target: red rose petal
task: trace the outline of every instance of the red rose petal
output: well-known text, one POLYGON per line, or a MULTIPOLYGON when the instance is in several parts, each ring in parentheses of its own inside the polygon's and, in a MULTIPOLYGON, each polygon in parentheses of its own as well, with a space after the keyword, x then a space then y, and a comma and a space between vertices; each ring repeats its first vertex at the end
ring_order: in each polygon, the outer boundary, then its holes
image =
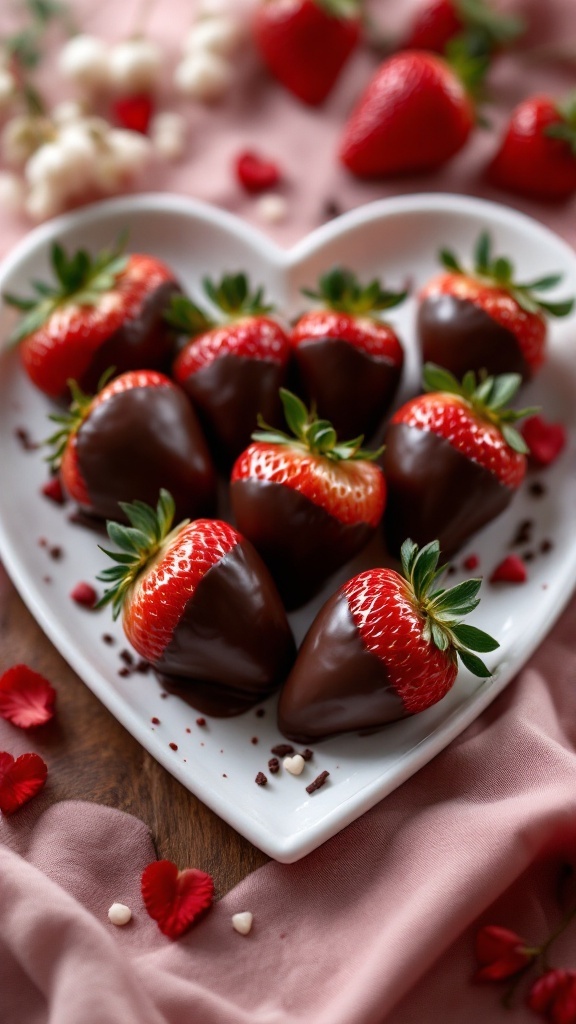
POLYGON ((529 449, 531 459, 539 465, 544 466, 551 464, 560 454, 566 445, 567 437, 565 427, 559 423, 549 423, 541 415, 534 415, 525 420, 521 428, 522 435, 529 449))
POLYGON ((522 559, 516 555, 509 555, 495 568, 490 578, 491 583, 499 582, 520 583, 526 582, 527 578, 527 569, 522 559))
POLYGON ((471 554, 463 561, 463 566, 466 570, 471 571, 475 570, 479 564, 479 557, 475 554, 471 554))
POLYGON ((55 503, 60 505, 64 505, 66 501, 66 497, 62 488, 60 477, 57 475, 50 478, 43 486, 41 490, 43 495, 55 503))
POLYGON ((121 97, 114 102, 112 109, 115 120, 124 128, 143 134, 147 133, 153 110, 153 103, 152 98, 149 94, 143 93, 121 97))
POLYGON ((182 935, 191 927, 195 920, 211 906, 214 894, 214 884, 211 876, 197 869, 186 869, 180 872, 175 864, 167 860, 154 861, 144 869, 141 881, 142 896, 149 915, 157 922, 160 929, 168 938, 175 939, 182 935))
POLYGON ((53 717, 56 692, 47 679, 24 664, 18 664, 8 669, 0 678, 0 716, 18 727, 26 729, 44 724, 53 717))
POLYGON ((278 183, 280 179, 280 172, 278 167, 275 163, 265 160, 253 151, 247 151, 240 154, 236 161, 236 175, 241 185, 250 193, 257 193, 265 191, 278 183))
POLYGON ((94 608, 98 598, 98 595, 93 586, 85 582, 79 582, 73 589, 70 594, 71 599, 75 601, 76 603, 89 608, 94 608))
POLYGON ((44 787, 47 777, 47 766, 41 757, 35 753, 26 753, 15 759, 8 752, 0 752, 0 810, 6 815, 12 814, 32 798, 44 787))

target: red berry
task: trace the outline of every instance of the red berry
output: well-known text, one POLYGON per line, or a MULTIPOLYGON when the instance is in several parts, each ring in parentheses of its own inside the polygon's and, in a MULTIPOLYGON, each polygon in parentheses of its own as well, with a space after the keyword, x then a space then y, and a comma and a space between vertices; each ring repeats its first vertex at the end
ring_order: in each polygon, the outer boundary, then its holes
POLYGON ((524 583, 527 579, 527 570, 524 562, 518 555, 512 554, 503 559, 496 567, 489 578, 491 583, 501 582, 516 583, 524 583))
POLYGON ((512 193, 542 200, 567 200, 576 190, 576 114, 572 107, 564 113, 563 106, 544 94, 526 99, 514 109, 497 152, 487 171, 487 176, 492 183, 512 193))
POLYGON ((153 112, 153 99, 149 94, 141 93, 118 98, 113 102, 112 110, 115 120, 124 128, 143 134, 147 133, 153 112))
POLYGON ((473 571, 478 568, 479 563, 479 559, 477 555, 471 554, 464 560, 463 564, 464 568, 468 571, 473 571))
POLYGON ((98 595, 94 587, 85 582, 79 582, 73 589, 70 594, 71 599, 78 604, 93 609, 98 599, 98 595))
POLYGON ((241 185, 250 193, 257 193, 268 190, 277 184, 280 180, 281 175, 278 166, 273 162, 263 158, 253 151, 245 151, 236 158, 236 175, 241 185))
POLYGON ((552 1024, 576 1024, 576 970, 552 969, 547 971, 533 983, 528 994, 527 1003, 530 1009, 543 1017, 552 1024))
POLYGON ((530 451, 530 458, 540 466, 547 466, 554 462, 564 449, 567 441, 566 427, 559 423, 549 423, 541 415, 534 415, 525 420, 521 429, 522 435, 530 451))
POLYGON ((268 69, 281 84, 300 100, 310 105, 318 105, 328 96, 348 58, 357 45, 360 37, 360 6, 344 13, 341 5, 331 0, 267 0, 256 8, 253 25, 255 43, 268 69))
POLYGON ((465 144, 473 128, 475 117, 473 104, 461 82, 443 59, 424 51, 408 51, 396 54, 380 66, 345 126, 340 151, 341 160, 355 175, 365 178, 391 176, 436 168, 456 154, 465 144))
POLYGON ((0 752, 0 811, 7 816, 15 812, 38 793, 45 785, 47 777, 47 766, 41 757, 35 753, 25 753, 16 758, 6 752, 0 752))
POLYGON ((54 475, 43 485, 41 490, 43 495, 48 498, 56 504, 61 505, 65 504, 66 500, 62 487, 60 476, 56 474, 54 475))
POLYGON ((449 41, 463 29, 464 23, 458 11, 454 0, 426 0, 419 8, 410 27, 408 36, 404 44, 404 48, 410 50, 429 50, 442 55, 449 41))

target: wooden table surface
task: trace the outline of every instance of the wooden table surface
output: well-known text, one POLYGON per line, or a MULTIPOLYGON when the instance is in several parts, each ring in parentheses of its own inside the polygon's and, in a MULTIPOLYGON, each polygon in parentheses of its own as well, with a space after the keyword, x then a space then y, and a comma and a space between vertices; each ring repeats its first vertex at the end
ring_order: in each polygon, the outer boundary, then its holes
POLYGON ((149 825, 158 857, 172 860, 180 867, 197 867, 213 875, 218 896, 222 896, 252 871, 269 859, 237 833, 195 797, 148 754, 115 719, 67 664, 49 641, 23 603, 5 572, 0 565, 0 671, 22 661, 47 677, 58 691, 58 715, 35 736, 36 750, 49 761, 51 801, 77 799, 95 802, 131 813, 149 825))

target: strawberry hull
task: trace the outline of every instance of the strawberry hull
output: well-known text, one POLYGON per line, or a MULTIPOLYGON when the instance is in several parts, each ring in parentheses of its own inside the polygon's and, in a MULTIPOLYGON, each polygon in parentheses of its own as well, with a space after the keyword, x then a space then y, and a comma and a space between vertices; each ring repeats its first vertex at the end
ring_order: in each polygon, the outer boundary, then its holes
POLYGON ((176 377, 192 401, 202 424, 215 459, 220 465, 229 466, 240 453, 249 445, 252 433, 256 429, 258 412, 269 423, 275 425, 282 421, 279 388, 285 383, 286 373, 285 364, 271 360, 249 358, 228 354, 214 360, 186 378, 181 378, 176 370, 176 377))
POLYGON ((330 421, 341 438, 352 438, 361 435, 369 439, 377 430, 392 402, 400 380, 402 364, 363 352, 346 341, 335 338, 326 338, 300 342, 294 349, 298 370, 300 387, 309 402, 314 401, 319 416, 330 421))
POLYGON ((165 281, 147 294, 138 313, 125 321, 93 354, 89 366, 78 380, 80 387, 87 392, 95 391, 103 374, 113 365, 116 375, 132 369, 155 369, 168 371, 174 352, 174 334, 162 318, 172 297, 182 291, 176 281, 165 281))
POLYGON ((329 577, 363 548, 376 532, 377 527, 365 522, 350 524, 343 523, 300 493, 283 484, 247 479, 236 479, 231 483, 231 498, 234 517, 240 532, 249 538, 270 570, 287 608, 292 609, 304 604, 314 596, 329 577))
POLYGON ((168 489, 175 500, 177 520, 214 514, 216 504, 216 475, 200 426, 187 398, 179 388, 167 382, 168 386, 152 387, 137 387, 114 394, 93 408, 74 437, 76 464, 85 487, 89 504, 84 511, 103 518, 124 519, 117 502, 143 501, 154 505, 161 487, 168 489))
POLYGON ((314 742, 342 732, 375 730, 408 714, 401 698, 391 685, 386 668, 382 661, 365 647, 353 620, 346 597, 338 591, 322 608, 304 640, 297 660, 281 693, 278 714, 279 730, 291 741, 302 743, 314 742))
POLYGON ((271 576, 250 543, 242 539, 217 563, 206 572, 187 603, 169 642, 154 665, 164 685, 201 712, 220 717, 236 715, 268 696, 283 683, 291 668, 296 652, 294 641, 281 601, 271 576))
POLYGON ((386 447, 380 461, 388 486, 388 500, 384 518, 384 527, 387 545, 391 554, 397 555, 405 538, 410 536, 419 546, 438 538, 443 557, 451 556, 478 530, 502 512, 511 501, 515 491, 504 485, 488 470, 456 450, 449 442, 433 433, 402 423, 393 423, 387 428, 384 440, 386 447))
POLYGON ((417 321, 417 328, 423 361, 437 364, 449 370, 460 380, 469 369, 478 372, 485 369, 490 376, 506 373, 519 373, 525 381, 531 376, 531 369, 524 356, 514 332, 501 325, 479 306, 467 300, 445 293, 426 297, 420 304, 417 321))

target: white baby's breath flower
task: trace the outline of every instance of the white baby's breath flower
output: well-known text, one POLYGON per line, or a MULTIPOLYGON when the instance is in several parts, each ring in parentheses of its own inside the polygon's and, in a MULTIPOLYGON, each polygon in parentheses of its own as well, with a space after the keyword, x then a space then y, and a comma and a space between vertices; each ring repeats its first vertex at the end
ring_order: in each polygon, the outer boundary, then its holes
POLYGON ((25 195, 25 188, 22 179, 15 173, 4 171, 0 171, 0 204, 3 208, 12 212, 19 212, 23 207, 25 195))
POLYGON ((159 47, 152 41, 143 37, 122 42, 113 47, 110 54, 110 71, 112 83, 118 88, 124 91, 135 92, 149 90, 154 87, 158 79, 162 65, 162 55, 159 47))
POLYGON ((174 77, 175 86, 185 95, 203 102, 211 102, 222 98, 230 88, 232 81, 232 67, 230 62, 216 54, 205 51, 198 51, 186 56, 182 62, 177 66, 174 77))
POLYGON ((110 78, 110 61, 109 50, 104 41, 97 37, 88 35, 76 35, 64 44, 59 53, 58 66, 62 75, 81 89, 91 92, 106 87, 110 78))
POLYGON ((225 57, 233 55, 238 49, 244 37, 243 27, 239 20, 230 16, 208 17, 197 21, 189 31, 184 42, 184 52, 193 53, 200 51, 208 51, 225 57))
POLYGON ((185 118, 180 114, 168 111, 159 113, 152 118, 149 131, 150 139, 154 150, 162 157, 168 160, 177 160, 182 156, 185 148, 187 124, 185 118))

